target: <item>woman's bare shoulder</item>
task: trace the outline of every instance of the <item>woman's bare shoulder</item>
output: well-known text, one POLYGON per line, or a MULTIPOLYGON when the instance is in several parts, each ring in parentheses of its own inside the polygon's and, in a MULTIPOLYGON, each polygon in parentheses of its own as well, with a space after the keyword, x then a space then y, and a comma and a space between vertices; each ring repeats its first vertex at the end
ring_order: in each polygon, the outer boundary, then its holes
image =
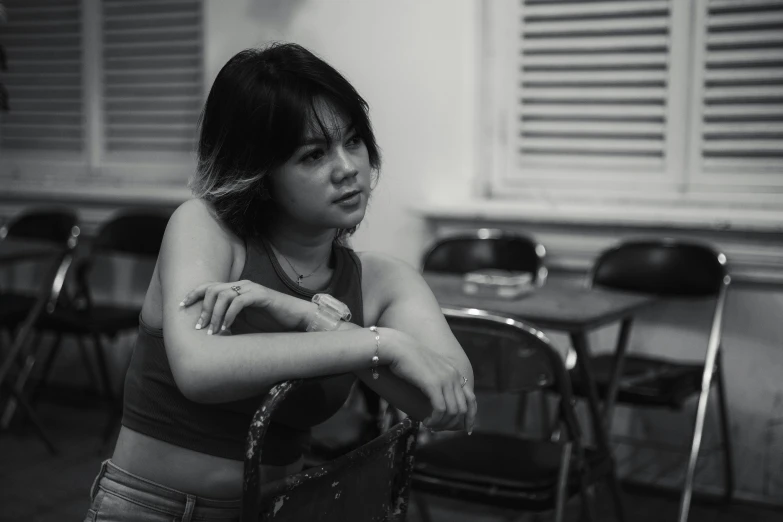
POLYGON ((212 244, 214 247, 214 242, 232 244, 230 245, 240 244, 241 240, 223 224, 209 203, 201 199, 193 198, 182 203, 172 214, 169 224, 169 231, 176 236, 176 239, 184 239, 183 236, 201 241, 206 241, 205 245, 212 244))

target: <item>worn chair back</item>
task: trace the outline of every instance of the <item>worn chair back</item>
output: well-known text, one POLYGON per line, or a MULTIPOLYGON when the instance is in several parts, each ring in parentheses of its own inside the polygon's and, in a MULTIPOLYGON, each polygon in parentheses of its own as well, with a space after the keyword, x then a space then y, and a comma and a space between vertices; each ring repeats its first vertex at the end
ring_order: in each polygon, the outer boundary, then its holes
POLYGON ((241 521, 246 522, 265 521, 288 522, 307 520, 336 520, 348 522, 383 521, 404 521, 406 517, 418 423, 406 418, 377 438, 354 450, 325 464, 310 468, 270 484, 259 485, 258 469, 261 458, 264 437, 273 413, 289 392, 301 385, 301 379, 278 384, 270 390, 255 414, 250 427, 246 446, 241 521))
POLYGON ((495 229, 480 229, 474 232, 467 232, 445 237, 437 240, 424 255, 422 266, 424 271, 463 274, 474 271, 493 269, 529 273, 533 275, 535 283, 539 286, 546 281, 547 271, 544 263, 546 252, 544 246, 530 237, 521 234, 495 229))

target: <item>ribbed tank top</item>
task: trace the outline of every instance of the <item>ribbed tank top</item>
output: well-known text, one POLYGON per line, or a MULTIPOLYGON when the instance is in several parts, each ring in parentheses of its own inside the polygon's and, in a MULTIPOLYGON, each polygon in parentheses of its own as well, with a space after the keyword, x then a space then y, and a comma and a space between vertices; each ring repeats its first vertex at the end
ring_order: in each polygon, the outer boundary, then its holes
MULTIPOLYGON (((203 453, 236 460, 243 460, 246 435, 253 414, 260 403, 262 396, 227 403, 204 404, 191 401, 184 396, 175 384, 165 349, 162 329, 150 328, 140 316, 139 332, 125 381, 123 425, 148 436, 203 453)), ((308 448, 310 440, 310 428, 328 419, 343 405, 356 379, 355 374, 341 374, 305 380, 304 385, 287 398, 274 414, 262 447, 262 463, 272 465, 286 465, 297 461, 308 448)), ((295 297, 310 300, 315 293, 299 286, 286 275, 267 242, 262 240, 258 243, 247 243, 245 264, 240 277, 295 297)), ((361 289, 361 264, 354 251, 335 242, 332 249, 333 275, 327 289, 323 290, 346 304, 352 312, 351 322, 363 327, 363 307, 361 289)), ((233 335, 277 331, 258 310, 248 308, 239 313, 231 329, 233 335)))

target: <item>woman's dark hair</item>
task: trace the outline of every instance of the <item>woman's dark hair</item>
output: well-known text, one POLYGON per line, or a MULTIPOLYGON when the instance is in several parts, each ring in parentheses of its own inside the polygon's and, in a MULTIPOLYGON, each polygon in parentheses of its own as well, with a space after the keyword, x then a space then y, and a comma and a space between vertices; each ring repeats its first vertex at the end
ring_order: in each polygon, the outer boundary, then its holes
MULTIPOLYGON (((377 172, 380 166, 380 155, 369 120, 367 103, 338 71, 306 49, 296 44, 271 44, 263 49, 248 49, 240 52, 230 59, 219 72, 213 84, 201 115, 197 170, 189 184, 194 195, 211 203, 220 219, 235 233, 243 238, 256 236, 262 233, 274 207, 269 199, 266 183, 268 174, 287 161, 300 146, 310 123, 314 118, 325 138, 329 140, 325 122, 319 119, 316 104, 321 101, 346 117, 366 146, 371 167, 377 172)), ((354 231, 340 231, 344 236, 354 231)))

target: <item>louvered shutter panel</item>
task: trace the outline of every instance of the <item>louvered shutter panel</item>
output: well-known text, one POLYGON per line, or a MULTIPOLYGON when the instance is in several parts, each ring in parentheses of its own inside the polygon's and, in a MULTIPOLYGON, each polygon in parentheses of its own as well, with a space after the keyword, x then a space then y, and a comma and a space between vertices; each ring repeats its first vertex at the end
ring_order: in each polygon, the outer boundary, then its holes
POLYGON ((8 91, 10 112, 0 114, 0 149, 7 151, 21 150, 82 152, 84 145, 83 88, 81 64, 81 0, 3 0, 7 15, 7 23, 0 24, 0 44, 5 48, 8 70, 0 73, 0 83, 4 84, 8 91))
POLYGON ((552 0, 521 0, 521 28, 518 70, 518 115, 514 144, 518 171, 567 168, 571 172, 583 169, 610 169, 618 167, 640 171, 662 171, 666 160, 665 140, 669 52, 670 0, 630 0, 596 1, 552 0))
POLYGON ((187 153, 194 150, 199 113, 203 103, 202 54, 202 0, 103 0, 104 139, 106 152, 171 153, 187 153))
POLYGON ((741 177, 756 173, 770 173, 783 174, 783 29, 783 0, 708 0, 707 5, 707 29, 704 59, 704 74, 700 155, 702 163, 700 170, 709 178, 710 173, 731 173, 741 177))

